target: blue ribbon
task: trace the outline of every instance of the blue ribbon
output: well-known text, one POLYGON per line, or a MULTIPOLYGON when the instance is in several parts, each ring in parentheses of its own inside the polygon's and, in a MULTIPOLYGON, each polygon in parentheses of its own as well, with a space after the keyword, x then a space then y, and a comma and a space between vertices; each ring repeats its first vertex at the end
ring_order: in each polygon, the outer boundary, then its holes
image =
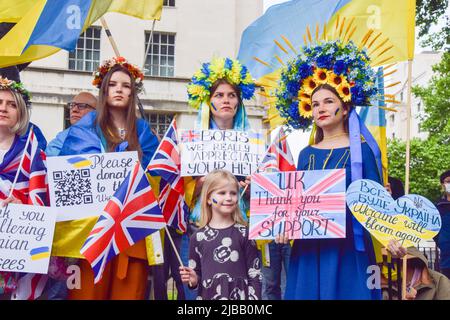
MULTIPOLYGON (((374 154, 379 172, 380 176, 382 171, 381 162, 381 153, 377 143, 357 113, 355 108, 352 108, 349 117, 349 129, 351 168, 351 180, 352 182, 363 178, 362 156, 361 139, 361 134, 362 134, 374 154)), ((352 221, 355 247, 357 251, 365 251, 364 238, 364 230, 362 226, 352 214, 352 221)))

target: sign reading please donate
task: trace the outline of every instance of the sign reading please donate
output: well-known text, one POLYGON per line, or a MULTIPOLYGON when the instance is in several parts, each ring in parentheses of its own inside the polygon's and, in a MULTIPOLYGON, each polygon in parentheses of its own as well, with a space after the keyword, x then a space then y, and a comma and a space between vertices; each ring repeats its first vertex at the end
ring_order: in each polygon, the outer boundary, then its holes
POLYGON ((284 234, 290 239, 346 238, 345 176, 346 177, 345 169, 337 170, 320 170, 265 173, 252 174, 251 193, 249 239, 273 239, 280 234, 284 234))
POLYGON ((49 261, 52 247, 53 237, 56 219, 56 212, 54 208, 17 204, 10 204, 6 207, 3 207, 0 212, 0 271, 38 273, 46 274, 48 271, 49 261))
POLYGON ((263 137, 263 133, 252 131, 214 130, 180 130, 181 154, 181 176, 203 176, 216 169, 222 169, 230 171, 234 176, 248 176, 255 172, 262 159, 265 149, 263 137))
POLYGON ((131 152, 120 152, 97 154, 88 154, 72 156, 51 157, 47 158, 50 201, 51 205, 57 208, 58 214, 57 221, 75 220, 93 216, 99 216, 102 212, 107 202, 117 189, 132 169, 138 159, 137 152, 133 151, 131 152))

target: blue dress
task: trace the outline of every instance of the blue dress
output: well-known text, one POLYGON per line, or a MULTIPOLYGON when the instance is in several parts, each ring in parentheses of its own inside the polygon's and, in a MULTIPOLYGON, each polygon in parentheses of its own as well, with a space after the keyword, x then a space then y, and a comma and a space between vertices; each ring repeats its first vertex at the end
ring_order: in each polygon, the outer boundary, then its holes
MULTIPOLYGON (((364 230, 364 236, 365 252, 357 251, 355 247, 353 233, 353 223, 359 223, 352 219, 352 213, 347 208, 346 231, 347 237, 343 239, 311 239, 295 240, 292 250, 287 278, 285 299, 316 300, 345 300, 362 299, 366 300, 381 299, 381 290, 369 289, 366 284, 369 276, 374 273, 367 273, 367 266, 376 264, 372 243, 369 234, 364 230)), ((346 187, 351 183, 350 147, 331 149, 320 149, 309 146, 300 152, 297 170, 317 170, 346 168, 346 187)), ((367 143, 362 143, 363 178, 373 180, 380 183, 380 179, 374 155, 367 143)))

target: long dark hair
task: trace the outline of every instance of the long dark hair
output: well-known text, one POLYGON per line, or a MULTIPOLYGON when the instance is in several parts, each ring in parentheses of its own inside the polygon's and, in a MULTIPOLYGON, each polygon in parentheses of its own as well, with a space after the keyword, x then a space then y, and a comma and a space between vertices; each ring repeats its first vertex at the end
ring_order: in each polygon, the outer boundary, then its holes
MULTIPOLYGON (((344 116, 344 131, 348 133, 349 131, 349 125, 348 123, 349 113, 352 107, 352 106, 351 102, 345 102, 342 100, 337 92, 331 85, 327 84, 321 84, 314 89, 311 95, 311 106, 312 104, 312 96, 318 91, 324 89, 322 90, 327 90, 331 92, 338 98, 342 105, 344 109, 348 111, 347 115, 344 116)), ((323 131, 320 127, 316 126, 316 130, 314 138, 314 143, 316 144, 322 141, 324 136, 323 131)))
POLYGON ((126 74, 130 77, 131 94, 129 98, 126 119, 126 132, 125 139, 128 143, 128 147, 127 150, 132 151, 137 151, 140 159, 142 156, 142 151, 140 147, 137 132, 136 121, 137 123, 136 108, 136 89, 134 79, 128 70, 120 65, 118 64, 111 68, 105 76, 102 82, 99 94, 99 102, 97 108, 97 115, 96 122, 101 129, 107 143, 107 147, 108 151, 114 151, 115 149, 122 141, 120 137, 118 128, 114 125, 107 102, 109 83, 112 76, 115 72, 122 72, 126 74))

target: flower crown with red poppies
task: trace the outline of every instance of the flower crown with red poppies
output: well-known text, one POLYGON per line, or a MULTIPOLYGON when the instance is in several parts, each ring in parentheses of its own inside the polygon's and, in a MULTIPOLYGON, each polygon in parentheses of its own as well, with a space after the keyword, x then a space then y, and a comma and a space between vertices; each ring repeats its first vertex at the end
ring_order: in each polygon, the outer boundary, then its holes
POLYGON ((26 106, 29 108, 31 107, 31 96, 28 90, 26 90, 22 83, 11 80, 7 78, 0 77, 0 90, 10 90, 15 92, 21 95, 24 101, 26 106))
POLYGON ((105 60, 93 74, 94 78, 92 84, 98 88, 100 88, 102 84, 104 78, 110 69, 116 65, 120 65, 124 68, 128 70, 134 79, 137 92, 141 92, 143 90, 143 86, 144 74, 137 66, 130 63, 123 57, 114 57, 108 60, 105 60))

